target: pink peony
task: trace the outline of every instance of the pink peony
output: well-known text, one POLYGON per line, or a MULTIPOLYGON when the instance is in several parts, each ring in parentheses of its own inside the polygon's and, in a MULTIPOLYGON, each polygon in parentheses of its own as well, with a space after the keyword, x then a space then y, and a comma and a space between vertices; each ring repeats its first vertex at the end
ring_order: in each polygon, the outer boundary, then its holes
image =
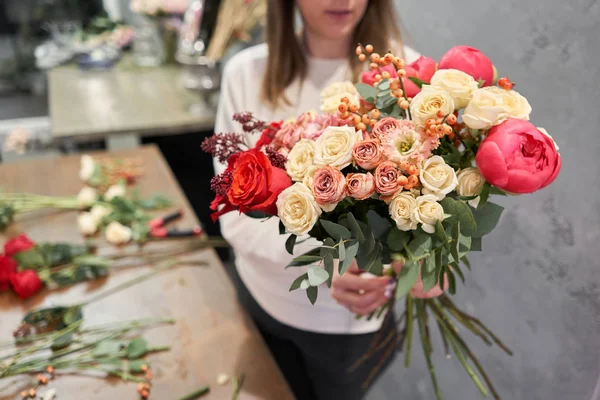
POLYGON ((374 178, 371 173, 351 173, 346 177, 347 187, 347 192, 348 196, 352 197, 358 200, 364 200, 370 197, 375 191, 375 187, 374 178))
POLYGON ((294 123, 285 123, 281 128, 276 134, 272 144, 275 150, 279 150, 281 148, 286 148, 289 150, 301 139, 302 135, 302 128, 294 123))
POLYGON ((521 194, 534 192, 547 186, 555 180, 561 168, 561 157, 552 138, 542 132, 531 123, 520 119, 510 118, 501 124, 491 128, 487 136, 482 142, 476 155, 476 164, 486 181, 495 186, 508 192, 521 194))
POLYGON ((476 81, 480 79, 485 81, 484 86, 489 86, 493 84, 494 78, 494 66, 487 56, 475 48, 467 46, 457 46, 452 48, 442 56, 438 64, 438 69, 454 69, 462 71, 472 76, 476 81))
POLYGON ((414 97, 422 90, 414 83, 407 78, 409 77, 415 77, 429 84, 436 70, 436 63, 434 59, 428 57, 420 56, 419 58, 405 67, 408 76, 403 78, 403 82, 406 94, 409 97, 414 97))
POLYGON ((339 201, 340 201, 344 198, 346 190, 346 180, 343 174, 337 169, 327 165, 327 166, 317 169, 313 176, 313 185, 312 189, 316 202, 327 212, 333 211, 339 201))
POLYGON ((318 116, 314 111, 308 111, 303 113, 296 119, 296 123, 298 126, 305 127, 309 124, 313 122, 318 116))
POLYGON ((307 139, 316 140, 324 131, 328 126, 341 126, 339 118, 331 114, 325 113, 315 116, 312 121, 307 123, 306 124, 302 133, 302 137, 307 139))

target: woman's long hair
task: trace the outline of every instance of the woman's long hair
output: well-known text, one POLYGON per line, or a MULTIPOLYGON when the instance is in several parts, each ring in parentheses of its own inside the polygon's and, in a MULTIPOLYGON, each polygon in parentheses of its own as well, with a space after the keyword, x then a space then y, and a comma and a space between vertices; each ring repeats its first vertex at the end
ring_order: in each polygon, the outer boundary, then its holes
MULTIPOLYGON (((307 62, 303 46, 296 32, 295 21, 295 0, 268 0, 266 35, 266 41, 268 45, 268 53, 267 64, 262 86, 262 99, 276 108, 282 103, 289 104, 289 100, 285 96, 284 91, 295 79, 305 79, 307 72, 307 62)), ((393 42, 395 48, 401 47, 401 36, 396 19, 394 6, 392 0, 370 0, 364 15, 354 31, 354 38, 350 43, 348 50, 348 60, 352 68, 354 81, 358 78, 361 66, 355 53, 356 43, 372 44, 377 51, 384 52, 391 48, 393 42)))

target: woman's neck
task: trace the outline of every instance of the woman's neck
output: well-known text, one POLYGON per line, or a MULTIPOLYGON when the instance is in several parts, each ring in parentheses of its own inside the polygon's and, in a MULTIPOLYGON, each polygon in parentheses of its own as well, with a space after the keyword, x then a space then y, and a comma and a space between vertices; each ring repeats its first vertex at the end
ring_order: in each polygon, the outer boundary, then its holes
POLYGON ((319 37, 305 30, 302 35, 304 45, 308 53, 312 57, 322 59, 338 59, 347 57, 348 54, 349 38, 332 40, 319 37))

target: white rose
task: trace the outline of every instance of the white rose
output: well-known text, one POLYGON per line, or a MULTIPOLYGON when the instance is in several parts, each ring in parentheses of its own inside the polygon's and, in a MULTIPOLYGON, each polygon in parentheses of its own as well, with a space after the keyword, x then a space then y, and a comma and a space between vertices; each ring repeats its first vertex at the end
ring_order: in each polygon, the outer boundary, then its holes
POLYGON ((303 235, 309 232, 313 228, 322 212, 313 195, 311 190, 302 183, 297 182, 293 185, 282 192, 278 197, 276 204, 278 211, 278 215, 286 228, 289 232, 298 235, 303 235))
POLYGON ((86 236, 95 234, 98 229, 98 225, 96 220, 93 215, 89 212, 79 213, 77 220, 78 226, 81 233, 86 236))
POLYGON ((87 155, 83 155, 80 160, 80 167, 79 176, 82 181, 86 182, 92 177, 94 173, 96 168, 96 164, 94 160, 91 156, 87 155))
POLYGON ((462 117, 463 121, 469 128, 479 130, 488 129, 503 122, 510 117, 526 120, 529 120, 529 116, 531 112, 531 107, 528 102, 527 99, 514 90, 506 90, 497 86, 490 86, 475 90, 472 97, 466 108, 462 117))
POLYGON ((414 216, 417 221, 422 224, 422 230, 433 235, 435 231, 436 224, 438 220, 442 221, 444 218, 444 211, 442 206, 437 202, 437 198, 433 195, 427 194, 417 198, 416 201, 417 205, 414 212, 414 216))
POLYGON ((106 228, 105 233, 105 237, 108 242, 114 245, 119 245, 127 243, 131 240, 132 236, 132 231, 130 228, 123 225, 118 222, 112 221, 106 228))
POLYGON ((546 129, 539 127, 536 128, 542 133, 548 137, 553 141, 556 151, 559 151, 559 147, 552 137, 547 131, 546 129))
POLYGON ((118 184, 117 184, 107 188, 109 189, 105 192, 104 197, 106 201, 110 201, 113 199, 117 197, 124 197, 126 193, 126 189, 124 185, 118 184))
POLYGON ((341 102, 341 98, 346 97, 350 100, 350 104, 360 105, 360 97, 356 88, 352 82, 348 81, 336 82, 324 89, 321 93, 321 97, 322 103, 321 110, 334 115, 336 113, 341 102))
POLYGON ((362 139, 362 135, 360 131, 356 132, 355 128, 346 126, 340 127, 328 126, 323 133, 316 141, 315 146, 314 164, 320 167, 329 165, 340 170, 351 164, 353 159, 352 154, 353 148, 355 144, 362 139))
POLYGON ((457 175, 458 180, 457 193, 461 196, 478 196, 475 199, 469 201, 470 206, 477 207, 480 199, 479 194, 480 194, 485 183, 485 180, 477 167, 470 167, 461 170, 457 175))
POLYGON ((297 142, 287 156, 286 171, 293 181, 303 181, 304 178, 310 166, 312 166, 314 161, 314 156, 315 144, 313 140, 305 139, 301 139, 298 143, 297 142))
POLYGON ((438 200, 442 200, 446 195, 454 190, 458 184, 458 181, 455 170, 444 161, 442 157, 438 156, 433 156, 421 163, 420 174, 420 180, 423 187, 422 192, 425 194, 430 194, 435 196, 438 200))
POLYGON ((83 206, 91 206, 97 199, 97 192, 94 188, 90 187, 83 187, 80 191, 77 196, 78 203, 83 206))
POLYGON ((424 127, 428 119, 433 118, 437 119, 437 113, 439 109, 446 115, 455 112, 455 107, 454 100, 448 91, 429 85, 424 85, 421 90, 413 99, 410 105, 410 110, 412 119, 415 124, 420 127, 424 127))
POLYGON ((315 165, 310 165, 307 170, 303 180, 302 183, 306 186, 312 191, 313 183, 313 179, 315 172, 320 168, 315 165))
POLYGON ((417 229, 418 222, 415 218, 415 212, 417 205, 415 197, 409 192, 401 192, 394 196, 390 202, 389 207, 390 215, 395 222, 399 230, 406 231, 417 229))
POLYGON ((102 205, 95 205, 90 209, 90 214, 93 216, 95 221, 99 224, 105 216, 107 216, 111 214, 112 213, 112 209, 106 206, 102 205))
POLYGON ((460 109, 466 107, 470 100, 474 91, 478 89, 478 84, 472 76, 461 71, 453 69, 443 69, 436 72, 431 79, 431 85, 440 89, 445 90, 453 97, 455 108, 460 109))

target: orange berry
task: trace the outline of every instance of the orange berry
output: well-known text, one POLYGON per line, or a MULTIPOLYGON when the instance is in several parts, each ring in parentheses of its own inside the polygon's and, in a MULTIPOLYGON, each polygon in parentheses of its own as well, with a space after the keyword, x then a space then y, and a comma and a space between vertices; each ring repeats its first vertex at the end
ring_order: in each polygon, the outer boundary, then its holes
POLYGON ((376 74, 375 76, 375 80, 378 81, 380 81, 382 79, 382 75, 380 74, 376 74))
POLYGON ((41 381, 43 377, 43 375, 41 374, 37 374, 36 379, 38 382, 42 382, 41 381))
POLYGON ((454 132, 451 132, 447 135, 450 140, 454 140, 455 136, 454 132))
POLYGON ((362 116, 362 121, 364 124, 368 124, 370 122, 370 118, 369 115, 366 114, 362 116))
POLYGON ((384 58, 385 62, 389 64, 393 62, 394 60, 394 56, 390 53, 388 53, 384 55, 384 58))
POLYGON ((379 54, 378 53, 374 53, 372 54, 371 54, 370 58, 373 63, 379 63, 379 62, 381 58, 379 54))
POLYGON ((429 129, 433 132, 437 132, 437 125, 435 124, 433 124, 429 126, 429 129))
POLYGON ((417 176, 415 175, 410 175, 408 178, 408 184, 412 186, 414 186, 418 184, 419 180, 417 176))
POLYGON ((26 392, 28 391, 22 391, 20 394, 23 399, 25 399, 29 397, 28 393, 26 392))
POLYGON ((346 112, 340 114, 340 118, 345 119, 349 118, 350 116, 350 112, 349 114, 346 110, 346 112))
POLYGON ((498 86, 506 90, 510 90, 513 88, 514 84, 507 77, 503 77, 498 80, 498 86))
POLYGON ((146 390, 146 385, 144 383, 140 382, 139 384, 138 382, 137 389, 138 393, 141 393, 145 388, 146 390))
POLYGON ((402 161, 400 164, 400 168, 404 171, 406 171, 410 168, 411 164, 407 161, 402 161))
POLYGON ((369 122, 369 126, 374 127, 377 121, 378 120, 373 119, 369 122))
POLYGON ((354 115, 353 117, 353 121, 355 125, 359 124, 361 121, 361 116, 357 115, 354 115))
POLYGON ((419 176, 420 174, 420 169, 416 167, 415 166, 415 171, 414 175, 419 176))
POLYGON ((425 134, 428 136, 432 136, 437 135, 429 129, 427 129, 426 131, 425 129, 425 134))
POLYGON ((338 106, 338 109, 340 113, 344 113, 347 112, 349 107, 347 103, 343 102, 338 106))
POLYGON ((457 120, 457 117, 453 114, 451 114, 447 116, 446 121, 449 125, 453 125, 456 124, 457 120))
POLYGON ((350 99, 347 97, 345 96, 341 98, 340 101, 342 103, 348 104, 350 103, 350 99))
POLYGON ((388 71, 385 71, 381 74, 384 79, 389 79, 391 75, 390 74, 388 71))
POLYGON ((44 376, 41 381, 41 385, 42 384, 44 385, 48 383, 49 379, 45 376, 44 376))
POLYGON ((145 376, 147 380, 151 380, 153 379, 153 375, 151 370, 149 370, 146 372, 146 376, 145 376))
POLYGON ((371 111, 371 117, 375 119, 379 119, 380 115, 380 111, 377 109, 375 109, 371 111))
POLYGON ((413 100, 413 98, 412 97, 408 97, 407 100, 410 104, 413 100))
POLYGON ((382 58, 381 58, 378 63, 379 63, 379 65, 384 67, 388 65, 388 63, 382 58))
POLYGON ((443 125, 444 127, 444 132, 447 136, 448 135, 453 132, 452 127, 451 127, 448 125, 443 125))
POLYGON ((379 65, 376 63, 371 63, 370 65, 370 69, 373 70, 375 70, 379 68, 379 65))
POLYGON ((47 365, 46 371, 49 373, 53 373, 54 371, 54 367, 50 365, 48 367, 47 365))
POLYGON ((393 91, 393 95, 398 98, 403 97, 404 93, 402 90, 403 89, 397 89, 393 91))
POLYGON ((142 372, 146 372, 148 370, 148 366, 145 364, 143 364, 140 369, 142 372))
POLYGON ((435 120, 433 118, 429 118, 426 122, 426 126, 430 127, 431 126, 435 124, 435 120))
POLYGON ((405 69, 398 69, 397 71, 397 75, 402 78, 406 76, 407 74, 405 69))
POLYGON ((29 397, 35 398, 36 396, 36 390, 35 388, 31 388, 28 393, 29 395, 29 397))
POLYGON ((351 104, 349 108, 350 112, 353 112, 354 113, 358 111, 359 107, 359 106, 355 104, 351 104))
POLYGON ((407 170, 408 174, 410 175, 414 175, 416 171, 416 167, 414 165, 410 165, 408 169, 407 170))
POLYGON ((444 133, 444 125, 437 125, 436 128, 436 132, 439 133, 444 133))
POLYGON ((395 79, 390 81, 390 88, 392 91, 396 90, 400 88, 400 83, 398 79, 395 79))
POLYGON ((356 129, 359 130, 365 131, 366 130, 366 126, 365 124, 361 122, 362 123, 360 123, 356 125, 356 129))
POLYGON ((362 55, 363 53, 362 48, 359 44, 359 46, 357 46, 355 51, 356 55, 362 55))
POLYGON ((408 178, 406 176, 402 175, 398 177, 398 183, 400 186, 404 186, 408 184, 408 178))
POLYGON ((399 57, 394 57, 393 64, 398 68, 403 68, 404 66, 403 60, 399 57))
POLYGON ((141 391, 140 395, 143 399, 147 399, 148 398, 150 394, 148 390, 145 389, 141 391))
POLYGON ((435 123, 437 124, 435 125, 441 125, 443 122, 443 118, 440 118, 436 119, 435 123))
POLYGON ((360 54, 358 57, 359 61, 364 62, 366 59, 366 55, 364 54, 360 54))
POLYGON ((405 100, 401 100, 399 106, 403 109, 405 110, 409 108, 410 104, 409 105, 409 101, 405 100))
POLYGON ((438 110, 436 114, 437 117, 439 118, 443 118, 445 115, 443 111, 442 110, 438 110))
POLYGON ((369 44, 365 46, 365 50, 369 53, 373 52, 373 46, 369 44))

